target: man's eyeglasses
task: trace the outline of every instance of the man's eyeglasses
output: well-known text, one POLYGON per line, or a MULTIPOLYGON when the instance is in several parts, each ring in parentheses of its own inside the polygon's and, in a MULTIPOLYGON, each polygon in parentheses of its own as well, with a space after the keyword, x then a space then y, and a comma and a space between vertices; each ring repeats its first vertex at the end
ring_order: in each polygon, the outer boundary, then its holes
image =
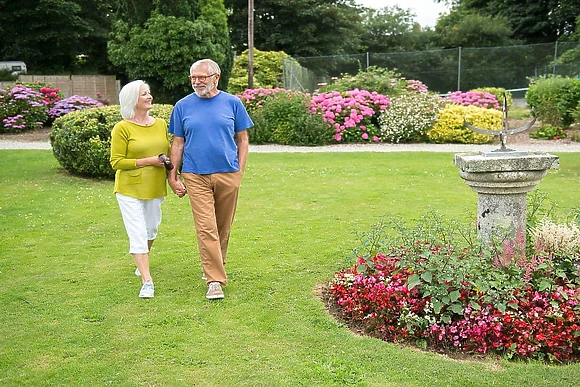
POLYGON ((216 75, 216 73, 205 76, 188 76, 189 80, 193 82, 194 81, 197 79, 198 81, 203 82, 207 81, 210 78, 216 75))

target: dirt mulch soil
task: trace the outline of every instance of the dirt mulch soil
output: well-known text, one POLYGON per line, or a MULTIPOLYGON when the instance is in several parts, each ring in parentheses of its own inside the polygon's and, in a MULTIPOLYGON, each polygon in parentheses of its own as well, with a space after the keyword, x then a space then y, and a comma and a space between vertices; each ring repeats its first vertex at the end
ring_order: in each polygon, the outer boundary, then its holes
POLYGON ((45 127, 45 128, 29 132, 17 133, 0 133, 0 140, 12 141, 23 142, 49 142, 49 135, 51 131, 51 127, 45 127))

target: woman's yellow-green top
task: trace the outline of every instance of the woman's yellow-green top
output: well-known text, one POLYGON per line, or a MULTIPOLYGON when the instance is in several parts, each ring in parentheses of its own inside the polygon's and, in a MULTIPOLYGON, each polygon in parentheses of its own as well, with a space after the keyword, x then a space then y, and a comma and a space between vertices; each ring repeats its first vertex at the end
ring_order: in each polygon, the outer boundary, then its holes
POLYGON ((112 168, 116 170, 114 192, 139 199, 146 200, 167 196, 166 179, 166 171, 164 167, 150 166, 136 168, 136 160, 161 154, 168 154, 170 144, 168 136, 166 120, 156 118, 154 124, 150 126, 144 126, 126 121, 122 121, 116 124, 111 133, 111 150, 110 161, 112 168))

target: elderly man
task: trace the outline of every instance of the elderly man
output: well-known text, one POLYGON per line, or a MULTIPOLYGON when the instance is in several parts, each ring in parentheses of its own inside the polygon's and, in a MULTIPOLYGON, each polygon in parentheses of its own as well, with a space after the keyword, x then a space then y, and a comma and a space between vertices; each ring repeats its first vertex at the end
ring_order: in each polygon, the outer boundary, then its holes
POLYGON ((247 130, 254 125, 242 102, 235 96, 217 89, 221 71, 217 63, 209 59, 203 59, 193 63, 190 69, 190 78, 194 92, 180 100, 175 105, 170 119, 169 132, 174 135, 169 158, 175 163, 175 168, 169 173, 168 182, 174 193, 180 197, 188 193, 194 219, 201 263, 203 270, 203 277, 208 285, 207 299, 220 299, 224 297, 222 286, 227 284, 227 277, 225 267, 229 236, 237 205, 238 192, 248 157, 249 140, 247 130), (181 175, 177 174, 181 165, 181 175))

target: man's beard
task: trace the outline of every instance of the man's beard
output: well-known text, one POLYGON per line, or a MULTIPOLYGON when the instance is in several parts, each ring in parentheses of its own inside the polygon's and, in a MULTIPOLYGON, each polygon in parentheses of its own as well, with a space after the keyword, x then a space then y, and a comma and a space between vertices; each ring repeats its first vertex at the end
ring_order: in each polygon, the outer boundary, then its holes
POLYGON ((215 89, 215 85, 212 83, 202 87, 193 87, 195 94, 199 96, 200 97, 204 97, 215 89))

